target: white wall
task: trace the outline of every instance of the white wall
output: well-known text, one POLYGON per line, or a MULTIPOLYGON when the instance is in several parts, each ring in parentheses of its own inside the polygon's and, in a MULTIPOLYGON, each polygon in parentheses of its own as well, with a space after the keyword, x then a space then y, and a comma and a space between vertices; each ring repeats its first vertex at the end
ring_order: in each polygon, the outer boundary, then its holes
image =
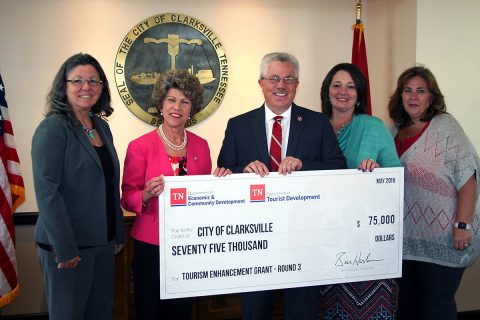
POLYGON ((417 62, 424 64, 433 72, 445 97, 448 111, 456 117, 476 147, 477 152, 480 152, 480 132, 478 124, 480 112, 479 105, 480 95, 478 74, 480 69, 480 0, 458 0, 454 1, 442 0, 418 0, 417 52, 417 62))
MULTIPOLYGON (((355 0, 244 0, 240 1, 200 0, 153 1, 149 0, 85 0, 81 2, 69 0, 0 0, 0 71, 7 88, 7 97, 26 186, 27 200, 19 209, 19 213, 37 211, 31 172, 30 143, 35 128, 42 119, 46 95, 56 72, 65 59, 77 52, 88 52, 99 60, 107 74, 110 83, 115 111, 109 122, 112 129, 120 160, 124 160, 127 144, 133 139, 153 129, 136 118, 123 104, 115 87, 113 68, 118 46, 131 28, 143 19, 159 13, 178 12, 194 17, 209 25, 221 39, 229 60, 229 83, 227 93, 221 107, 206 120, 190 129, 209 141, 214 164, 220 148, 227 119, 260 105, 263 99, 257 83, 260 58, 269 51, 287 51, 296 55, 300 62, 300 82, 296 103, 320 111, 319 89, 326 72, 337 63, 350 61, 352 41, 352 26, 355 20, 355 0)), ((480 34, 478 16, 480 0, 448 0, 363 0, 364 8, 362 16, 365 26, 373 108, 374 114, 387 121, 386 105, 399 73, 419 61, 428 64, 437 77, 447 100, 449 111, 457 117, 480 151, 480 138, 474 122, 480 113, 473 101, 478 100, 477 78, 480 68, 477 60, 480 34)), ((480 298, 470 301, 472 287, 463 285, 459 293, 461 310, 480 309, 480 298)), ((28 300, 24 295, 1 312, 13 314, 21 313, 28 300)), ((478 284, 479 275, 469 278, 470 269, 465 276, 469 283, 478 284)), ((20 260, 20 280, 28 271, 20 260)), ((32 256, 32 263, 36 264, 36 257, 32 256)), ((478 262, 473 271, 480 269, 478 262)), ((32 285, 27 280, 25 286, 32 285)))

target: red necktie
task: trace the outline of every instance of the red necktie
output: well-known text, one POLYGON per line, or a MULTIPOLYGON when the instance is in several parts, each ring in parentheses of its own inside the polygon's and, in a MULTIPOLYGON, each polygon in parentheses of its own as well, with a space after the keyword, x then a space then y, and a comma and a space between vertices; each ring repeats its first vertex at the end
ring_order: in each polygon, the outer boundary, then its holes
POLYGON ((275 116, 273 125, 272 130, 271 142, 270 147, 270 171, 277 171, 279 167, 281 160, 282 137, 282 133, 281 120, 284 118, 281 116, 275 116))

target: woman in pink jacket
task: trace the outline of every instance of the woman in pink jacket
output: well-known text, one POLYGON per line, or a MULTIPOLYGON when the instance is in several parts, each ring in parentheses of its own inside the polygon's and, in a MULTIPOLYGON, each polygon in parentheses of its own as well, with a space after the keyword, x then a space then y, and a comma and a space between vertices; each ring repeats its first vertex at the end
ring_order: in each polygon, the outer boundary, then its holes
POLYGON ((136 320, 153 319, 189 319, 192 298, 181 299, 160 300, 159 275, 159 237, 158 196, 164 191, 164 176, 199 175, 210 174, 212 167, 209 147, 207 141, 184 129, 189 118, 200 110, 203 97, 203 88, 198 79, 185 70, 172 70, 160 76, 155 86, 152 98, 164 121, 158 128, 136 139, 129 144, 125 161, 122 188, 123 195, 121 201, 123 208, 137 214, 131 235, 134 240, 134 252, 132 262, 136 316, 136 320))

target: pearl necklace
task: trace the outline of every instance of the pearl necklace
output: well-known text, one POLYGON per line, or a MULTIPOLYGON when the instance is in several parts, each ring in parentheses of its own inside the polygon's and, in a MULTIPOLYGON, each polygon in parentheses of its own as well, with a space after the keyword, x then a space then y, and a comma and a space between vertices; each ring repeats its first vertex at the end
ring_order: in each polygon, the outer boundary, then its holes
POLYGON ((163 130, 163 125, 162 123, 159 127, 159 131, 161 136, 167 145, 172 149, 177 151, 181 150, 186 147, 187 141, 187 137, 185 129, 184 130, 183 138, 183 142, 182 144, 177 146, 178 145, 173 144, 166 136, 163 130))

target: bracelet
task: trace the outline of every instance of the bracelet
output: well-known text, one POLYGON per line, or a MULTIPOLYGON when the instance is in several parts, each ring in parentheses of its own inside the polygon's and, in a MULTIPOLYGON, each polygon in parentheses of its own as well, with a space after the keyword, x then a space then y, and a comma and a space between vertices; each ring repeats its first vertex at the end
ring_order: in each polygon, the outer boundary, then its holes
POLYGON ((456 228, 465 230, 469 230, 473 228, 472 227, 470 224, 463 222, 455 222, 453 226, 456 228))

